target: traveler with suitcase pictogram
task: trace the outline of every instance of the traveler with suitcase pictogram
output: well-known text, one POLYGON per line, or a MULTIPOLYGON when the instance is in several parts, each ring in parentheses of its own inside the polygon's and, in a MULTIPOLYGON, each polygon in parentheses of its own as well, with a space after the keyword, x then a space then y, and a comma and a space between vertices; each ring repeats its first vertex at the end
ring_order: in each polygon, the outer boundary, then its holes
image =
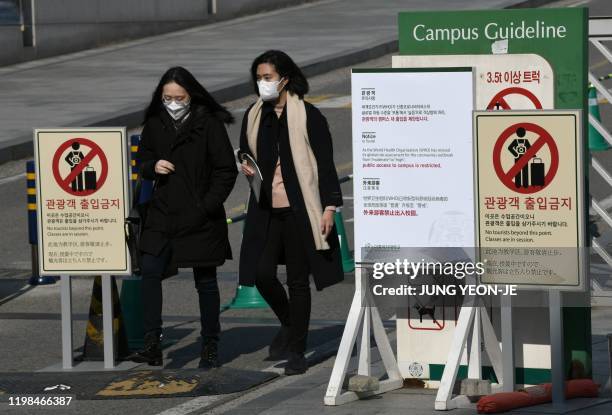
POLYGON ((532 186, 541 187, 545 185, 545 165, 541 158, 535 157, 532 160, 530 168, 530 185, 532 186))
POLYGON ((95 170, 90 166, 89 166, 85 168, 84 174, 85 190, 96 190, 97 188, 97 175, 95 170))

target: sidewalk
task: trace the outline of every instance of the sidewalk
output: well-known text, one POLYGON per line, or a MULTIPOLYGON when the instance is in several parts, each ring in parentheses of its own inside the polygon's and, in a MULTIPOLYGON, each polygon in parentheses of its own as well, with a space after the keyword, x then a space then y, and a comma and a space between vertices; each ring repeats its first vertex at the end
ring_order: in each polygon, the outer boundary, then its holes
MULTIPOLYGON (((324 406, 323 401, 335 358, 331 358, 309 370, 304 376, 292 378, 285 377, 270 384, 245 394, 238 399, 219 405, 202 406, 194 413, 203 414, 248 415, 279 415, 289 413, 293 415, 306 415, 314 413, 340 415, 365 414, 392 415, 406 413, 413 415, 429 415, 445 413, 433 410, 437 390, 412 388, 405 388, 338 406, 324 406)), ((574 399, 566 402, 567 413, 579 415, 608 415, 612 413, 612 394, 602 386, 599 399, 574 399)), ((607 367, 608 362, 607 351, 602 348, 595 328, 594 336, 593 368, 607 367)), ((560 413, 554 411, 551 404, 537 406, 515 410, 507 413, 519 415, 538 415, 560 413)), ((372 376, 381 376, 384 371, 377 349, 372 348, 372 376)), ((604 315, 608 310, 593 313, 594 327, 600 324, 609 325, 608 319, 604 315)), ((455 409, 447 413, 454 415, 473 415, 477 413, 475 403, 473 408, 455 409)), ((605 384, 606 375, 597 370, 593 380, 605 384)), ((357 367, 357 357, 353 357, 349 367, 353 369, 357 367)), ((395 332, 389 335, 395 350, 395 332)), ((169 415, 176 413, 169 410, 158 415, 169 415)), ((178 411, 181 407, 189 405, 189 401, 173 410, 178 411)), ((350 371, 347 378, 356 373, 350 371)))
POLYGON ((327 0, 182 31, 98 49, 1 68, 0 79, 5 93, 0 96, 0 163, 32 154, 32 128, 101 125, 123 125, 134 126, 140 123, 143 109, 162 73, 170 66, 181 65, 191 70, 219 99, 226 100, 249 94, 248 69, 253 58, 267 49, 281 49, 286 51, 311 75, 375 57, 397 49, 397 12, 409 10, 431 9, 503 8, 525 2, 520 0, 441 0, 434 3, 417 0, 327 0))

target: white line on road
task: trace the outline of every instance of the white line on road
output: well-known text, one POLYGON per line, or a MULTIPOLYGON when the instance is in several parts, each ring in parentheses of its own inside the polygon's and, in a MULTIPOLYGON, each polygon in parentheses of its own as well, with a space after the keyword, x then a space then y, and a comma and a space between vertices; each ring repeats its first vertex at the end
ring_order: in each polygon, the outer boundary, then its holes
POLYGON ((16 175, 3 178, 0 179, 0 185, 2 185, 16 181, 25 177, 26 175, 26 173, 21 173, 16 175))
MULTIPOLYGON (((269 372, 276 373, 280 375, 284 374, 284 364, 283 367, 276 367, 280 364, 284 362, 285 361, 280 361, 262 370, 264 372, 269 372)), ((316 353, 316 352, 317 351, 313 350, 305 354, 305 358, 307 359, 316 353)))
POLYGON ((230 395, 214 395, 212 396, 202 396, 195 398, 177 406, 168 409, 164 411, 157 414, 158 415, 185 415, 197 410, 205 409, 207 407, 224 398, 226 398, 230 395))
POLYGON ((611 195, 599 202, 599 203, 602 208, 606 210, 612 207, 612 195, 611 195))

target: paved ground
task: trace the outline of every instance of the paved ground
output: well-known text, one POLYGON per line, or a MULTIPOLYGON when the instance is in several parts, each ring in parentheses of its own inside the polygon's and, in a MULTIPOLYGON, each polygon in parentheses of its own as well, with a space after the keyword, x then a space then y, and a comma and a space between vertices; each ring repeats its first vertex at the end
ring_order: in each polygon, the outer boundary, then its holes
MULTIPOLYGON (((0 219, 3 238, 0 243, 0 371, 36 371, 60 361, 59 310, 59 286, 43 286, 30 289, 24 284, 28 276, 29 254, 25 233, 25 179, 10 179, 23 172, 23 160, 0 166, 0 191, 4 214, 0 219)), ((168 415, 193 413, 278 414, 282 413, 309 414, 399 413, 432 414, 434 395, 429 391, 404 389, 366 400, 332 408, 323 406, 322 400, 334 359, 330 358, 316 365, 305 376, 280 379, 239 396, 152 399, 145 401, 134 399, 77 402, 67 413, 118 414, 147 412, 168 415)), ((37 85, 45 88, 43 78, 54 79, 63 70, 100 65, 99 85, 108 85, 113 73, 107 73, 105 61, 113 61, 112 56, 122 56, 123 67, 119 72, 137 86, 125 91, 131 100, 121 101, 122 106, 140 106, 168 61, 155 63, 155 57, 161 56, 154 44, 125 50, 120 48, 18 72, 17 76, 39 76, 37 85), (142 80, 133 80, 130 70, 134 66, 142 67, 142 80), (135 58, 128 65, 128 56, 135 58), (143 56, 139 62, 134 56, 143 56)), ((167 368, 190 368, 197 364, 198 340, 197 304, 190 273, 165 281, 164 311, 166 336, 175 342, 165 350, 167 368)), ((231 310, 222 314, 224 333, 221 357, 227 367, 276 370, 264 361, 265 349, 277 326, 270 310, 231 310)), ((309 99, 320 107, 329 121, 334 139, 335 160, 341 176, 352 172, 350 143, 349 68, 342 68, 311 79, 312 92, 309 99)), ((347 281, 314 297, 309 353, 310 358, 330 356, 336 350, 353 290, 352 275, 347 274, 347 281)), ((593 327, 594 373, 597 380, 604 383, 607 372, 607 345, 604 336, 612 331, 609 307, 593 309, 592 323, 593 327)), ((92 282, 83 278, 74 281, 75 345, 82 345, 92 282)), ((359 46, 358 42, 348 45, 350 29, 340 24, 336 32, 331 29, 325 36, 337 36, 338 42, 327 41, 324 46, 337 49, 316 51, 314 45, 293 49, 303 62, 321 55, 359 46)), ((383 4, 376 23, 387 22, 380 30, 357 31, 362 43, 394 34, 391 10, 399 4, 417 4, 424 9, 432 6, 428 2, 388 1, 383 4)), ((222 302, 230 301, 235 290, 237 261, 230 261, 219 270, 222 302)), ((244 23, 258 27, 274 26, 285 13, 311 13, 316 6, 309 6, 261 16, 263 23, 247 18, 244 23)), ((230 216, 241 212, 247 190, 245 181, 240 179, 226 206, 230 216)), ((192 46, 206 44, 206 36, 212 36, 211 26, 179 35, 192 46)), ((352 192, 350 183, 343 186, 348 236, 352 241, 352 192)), ((591 191, 597 199, 604 200, 611 194, 608 186, 591 171, 591 191)), ((224 81, 233 68, 224 73, 217 58, 215 72, 194 71, 204 79, 224 81)), ((203 56, 193 57, 179 51, 176 56, 190 59, 186 64, 198 69, 211 61, 203 56)), ((226 103, 239 119, 252 97, 226 103)), ((347 1, 323 2, 317 13, 331 13, 346 5, 347 1)), ((611 14, 607 0, 591 0, 588 5, 599 14, 611 14)), ((240 243, 240 224, 229 227, 231 243, 236 254, 240 243)), ((601 74, 610 72, 598 54, 591 57, 591 68, 601 74)), ((391 59, 389 55, 360 64, 365 67, 390 66, 391 59)), ((277 38, 260 39, 262 47, 283 47, 287 38, 277 38)), ((44 413, 48 410, 17 410, 0 403, 0 413, 10 409, 9 413, 44 413)), ((227 60, 241 71, 256 52, 237 49, 249 54, 245 61, 227 60)), ((596 156, 602 163, 612 171, 612 154, 608 152, 596 156)), ((229 24, 219 26, 220 34, 244 33, 229 24)), ((587 410, 592 415, 612 413, 610 405, 587 410)), ((602 107, 603 119, 611 127, 612 113, 609 105, 602 107)), ((602 241, 612 242, 612 232, 602 224, 602 241)), ((356 7, 365 7, 366 1, 352 1, 351 14, 360 15, 356 7)), ((170 36, 159 39, 162 51, 174 42, 170 36)), ((229 131, 233 144, 237 144, 238 125, 233 125, 229 131)), ((391 310, 383 310, 383 317, 393 329, 391 310)), ((110 113, 109 106, 100 102, 97 110, 110 113)), ((574 0, 556 3, 563 6, 584 3, 574 0)), ((78 77, 79 88, 83 88, 89 79, 78 77)), ((609 276, 609 269, 598 265, 597 271, 609 276)), ((85 109, 74 122, 90 117, 85 109)), ((458 414, 474 414, 472 409, 453 411, 458 414)), ((313 26, 306 20, 294 19, 307 28, 313 26)), ((334 23, 329 15, 320 22, 334 23)), ((73 86, 62 81, 68 93, 73 86)), ((226 50, 219 46, 216 57, 226 50)), ((440 7, 445 8, 450 2, 440 2, 440 7)), ((31 125, 36 121, 23 115, 31 125)), ((366 20, 357 20, 368 28, 366 20)), ((479 2, 470 5, 478 8, 479 2)))

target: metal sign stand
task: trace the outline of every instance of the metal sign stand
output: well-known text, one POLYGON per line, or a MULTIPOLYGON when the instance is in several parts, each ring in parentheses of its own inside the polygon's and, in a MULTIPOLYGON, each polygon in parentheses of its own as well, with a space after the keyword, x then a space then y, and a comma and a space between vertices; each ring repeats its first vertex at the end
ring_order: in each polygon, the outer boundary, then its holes
POLYGON ((458 401, 452 399, 452 391, 454 386, 464 350, 468 340, 468 334, 472 334, 468 363, 468 378, 473 379, 482 379, 481 339, 497 378, 502 380, 504 372, 513 372, 513 368, 506 370, 505 362, 499 344, 489 317, 481 298, 477 297, 466 297, 460 311, 446 364, 444 369, 435 401, 435 410, 450 410, 458 407, 458 401))
POLYGON ((401 375, 391 346, 379 313, 367 288, 367 280, 362 274, 365 269, 359 266, 355 271, 355 292, 351 306, 324 400, 325 405, 341 405, 365 397, 374 395, 401 388, 403 384, 403 379, 401 375), (342 392, 342 388, 348 369, 352 352, 356 342, 360 326, 362 326, 362 334, 358 352, 359 356, 358 375, 371 376, 371 358, 370 339, 372 330, 387 374, 389 379, 380 382, 377 390, 358 394, 350 391, 342 392))
MULTIPOLYGON (((72 284, 70 275, 61 275, 61 321, 62 343, 62 367, 65 371, 74 369, 73 348, 72 315, 72 284)), ((111 275, 102 275, 102 282, 103 329, 104 357, 104 369, 113 369, 115 366, 115 353, 114 344, 112 295, 111 284, 111 275)))
POLYGON ((61 321, 62 343, 62 369, 73 369, 73 344, 72 321, 72 302, 71 279, 70 275, 61 275, 61 321))
POLYGON ((565 405, 565 378, 563 326, 562 305, 562 293, 558 290, 549 290, 549 312, 550 326, 551 360, 552 401, 554 410, 562 410, 565 405))

